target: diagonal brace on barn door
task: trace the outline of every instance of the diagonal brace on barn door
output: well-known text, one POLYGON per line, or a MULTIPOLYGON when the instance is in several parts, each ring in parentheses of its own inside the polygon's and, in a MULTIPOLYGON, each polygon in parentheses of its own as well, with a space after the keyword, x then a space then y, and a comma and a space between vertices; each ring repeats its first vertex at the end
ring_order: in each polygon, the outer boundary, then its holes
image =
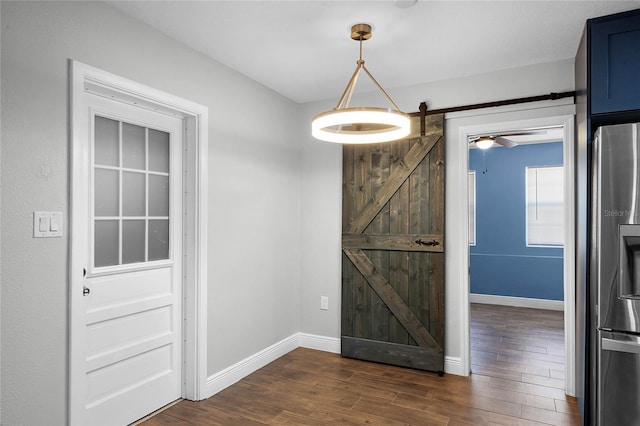
POLYGON ((388 178, 378 191, 367 204, 362 211, 345 229, 345 233, 359 233, 363 232, 385 205, 393 196, 418 166, 436 144, 442 139, 442 135, 434 135, 432 136, 420 137, 405 156, 400 162, 401 166, 394 169, 391 173, 388 178))
POLYGON ((362 250, 343 248, 345 254, 387 306, 394 315, 419 346, 423 348, 433 348, 441 352, 444 350, 427 331, 419 320, 384 277, 375 267, 371 261, 362 250))

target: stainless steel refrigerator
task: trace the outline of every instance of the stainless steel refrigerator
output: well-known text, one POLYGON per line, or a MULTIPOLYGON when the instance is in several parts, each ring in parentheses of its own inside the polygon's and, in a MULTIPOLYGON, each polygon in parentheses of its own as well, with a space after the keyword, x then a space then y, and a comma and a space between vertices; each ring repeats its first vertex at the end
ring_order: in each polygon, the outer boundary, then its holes
POLYGON ((596 133, 593 146, 592 213, 591 277, 593 325, 592 344, 596 345, 594 383, 597 424, 601 426, 640 425, 640 123, 599 127, 596 133))

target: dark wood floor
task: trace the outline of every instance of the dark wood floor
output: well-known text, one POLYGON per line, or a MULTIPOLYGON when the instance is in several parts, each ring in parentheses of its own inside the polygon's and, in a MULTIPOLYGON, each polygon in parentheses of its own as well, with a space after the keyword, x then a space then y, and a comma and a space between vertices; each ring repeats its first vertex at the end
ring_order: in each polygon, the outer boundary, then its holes
POLYGON ((182 401, 144 422, 145 426, 168 425, 340 425, 363 424, 392 425, 580 425, 575 399, 565 396, 563 391, 564 361, 562 313, 556 312, 473 304, 472 309, 472 375, 468 377, 446 375, 442 378, 430 373, 343 358, 339 355, 302 348, 298 348, 214 396, 201 402, 182 401))

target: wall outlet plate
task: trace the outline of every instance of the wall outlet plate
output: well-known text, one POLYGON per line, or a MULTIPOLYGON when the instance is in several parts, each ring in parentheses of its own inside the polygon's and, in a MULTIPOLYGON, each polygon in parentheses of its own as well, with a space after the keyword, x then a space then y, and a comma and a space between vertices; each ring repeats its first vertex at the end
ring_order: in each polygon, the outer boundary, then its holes
POLYGON ((321 296, 320 305, 320 309, 323 310, 328 310, 328 297, 326 296, 321 296))

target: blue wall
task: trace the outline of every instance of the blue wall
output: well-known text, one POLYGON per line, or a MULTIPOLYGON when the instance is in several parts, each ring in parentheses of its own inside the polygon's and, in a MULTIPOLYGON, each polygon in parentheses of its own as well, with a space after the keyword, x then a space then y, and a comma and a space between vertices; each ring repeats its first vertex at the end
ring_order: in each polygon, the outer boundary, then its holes
POLYGON ((521 145, 510 148, 492 148, 484 151, 485 158, 483 162, 483 150, 473 148, 469 153, 469 169, 476 172, 476 246, 470 246, 470 281, 471 293, 555 300, 563 300, 563 249, 559 247, 526 247, 526 166, 561 166, 563 162, 562 142, 529 145, 521 145), (485 163, 487 171, 483 174, 485 163))

